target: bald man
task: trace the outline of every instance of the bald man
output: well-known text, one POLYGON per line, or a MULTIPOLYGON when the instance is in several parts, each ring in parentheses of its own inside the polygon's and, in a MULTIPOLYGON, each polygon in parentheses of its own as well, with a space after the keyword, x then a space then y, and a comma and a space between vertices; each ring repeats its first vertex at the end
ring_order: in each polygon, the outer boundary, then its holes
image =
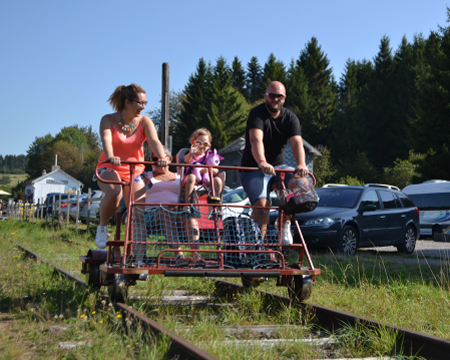
MULTIPOLYGON (((280 81, 273 81, 268 85, 264 96, 265 102, 255 107, 251 110, 248 118, 245 136, 246 142, 241 164, 244 167, 259 167, 260 171, 241 171, 241 182, 253 206, 263 208, 253 210, 253 218, 258 222, 264 237, 267 227, 270 204, 270 193, 273 183, 279 179, 274 169, 280 168, 285 169, 294 169, 285 165, 285 148, 289 140, 297 165, 294 172, 304 177, 309 173, 306 163, 299 118, 291 111, 283 107, 286 97, 286 88, 280 81)), ((283 220, 283 242, 289 245, 293 242, 289 219, 287 215, 283 220)))

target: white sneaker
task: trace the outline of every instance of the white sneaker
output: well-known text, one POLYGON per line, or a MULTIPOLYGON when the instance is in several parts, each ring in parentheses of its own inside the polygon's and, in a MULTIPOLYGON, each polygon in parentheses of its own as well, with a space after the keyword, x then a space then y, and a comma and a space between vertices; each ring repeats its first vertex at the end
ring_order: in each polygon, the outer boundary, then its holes
POLYGON ((282 232, 283 232, 282 237, 282 241, 284 245, 292 245, 293 243, 293 238, 291 230, 291 222, 289 221, 287 221, 283 223, 282 232))
POLYGON ((107 226, 105 226, 99 225, 97 228, 96 237, 95 241, 98 248, 102 249, 106 248, 107 238, 108 237, 107 230, 107 226))

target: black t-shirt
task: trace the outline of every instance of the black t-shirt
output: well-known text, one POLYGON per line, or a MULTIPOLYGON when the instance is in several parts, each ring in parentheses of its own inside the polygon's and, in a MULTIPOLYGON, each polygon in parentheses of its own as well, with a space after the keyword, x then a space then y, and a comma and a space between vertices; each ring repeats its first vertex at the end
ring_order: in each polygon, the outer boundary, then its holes
POLYGON ((264 102, 251 110, 247 122, 245 137, 245 147, 243 156, 241 162, 241 166, 246 167, 259 167, 252 154, 249 136, 249 129, 259 129, 263 131, 263 142, 265 151, 265 155, 267 162, 274 166, 283 165, 285 160, 285 149, 288 139, 292 136, 301 135, 301 131, 300 122, 297 116, 292 112, 286 108, 282 108, 280 115, 275 118, 269 113, 264 102))

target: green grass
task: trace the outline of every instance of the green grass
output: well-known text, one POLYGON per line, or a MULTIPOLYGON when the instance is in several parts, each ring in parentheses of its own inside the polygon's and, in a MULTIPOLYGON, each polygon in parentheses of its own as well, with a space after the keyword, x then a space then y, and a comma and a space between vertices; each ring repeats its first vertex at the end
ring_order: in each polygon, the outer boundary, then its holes
MULTIPOLYGON (((104 305, 97 309, 98 296, 56 276, 45 266, 30 260, 24 260, 14 244, 20 244, 56 265, 81 276, 79 257, 95 246, 93 233, 76 232, 71 229, 52 230, 42 222, 32 223, 8 220, 0 223, 0 254, 2 261, 0 268, 0 305, 4 313, 11 314, 15 319, 9 326, 13 330, 0 335, 0 358, 15 358, 25 343, 42 344, 32 347, 34 358, 143 358, 137 353, 145 351, 147 358, 169 358, 167 341, 144 336, 141 330, 129 330, 114 311, 104 305), (56 346, 61 339, 89 341, 90 346, 64 352, 56 346), (49 327, 56 324, 71 325, 70 331, 51 336, 49 327), (62 237, 81 244, 81 246, 61 241, 62 237)), ((385 258, 368 254, 354 257, 321 253, 312 255, 315 266, 323 271, 318 275, 310 301, 318 304, 448 339, 450 335, 449 286, 449 268, 432 265, 401 264, 385 258)), ((139 311, 143 311, 154 320, 191 341, 220 359, 269 359, 286 357, 312 359, 324 356, 321 349, 296 343, 262 351, 258 347, 246 348, 231 348, 221 345, 220 341, 231 339, 221 328, 225 325, 277 324, 282 325, 302 324, 305 320, 298 310, 281 304, 271 303, 255 292, 234 295, 218 302, 230 301, 232 305, 221 309, 219 315, 211 308, 160 306, 162 297, 172 290, 184 289, 199 295, 214 295, 214 284, 207 279, 191 277, 171 278, 155 275, 131 288, 130 295, 149 296, 151 300, 134 301, 129 304, 139 311)), ((375 356, 399 354, 400 350, 392 347, 396 336, 385 329, 354 329, 350 326, 343 331, 336 353, 347 356, 375 356), (359 337, 365 341, 350 347, 346 340, 359 337)), ((261 285, 260 289, 287 295, 286 288, 276 286, 272 279, 261 285)), ((288 328, 278 336, 293 335, 301 338, 308 330, 307 326, 298 326, 293 330, 288 328)))
POLYGON ((10 189, 16 186, 18 183, 23 181, 27 179, 28 175, 26 174, 0 174, 0 178, 6 177, 4 178, 9 178, 10 182, 6 184, 2 184, 2 186, 7 188, 10 189))

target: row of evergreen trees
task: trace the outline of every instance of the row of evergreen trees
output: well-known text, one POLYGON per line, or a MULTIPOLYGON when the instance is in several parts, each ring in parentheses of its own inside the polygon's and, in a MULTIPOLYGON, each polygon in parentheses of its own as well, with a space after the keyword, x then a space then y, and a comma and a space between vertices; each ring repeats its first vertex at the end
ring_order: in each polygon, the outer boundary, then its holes
MULTIPOLYGON (((263 66, 255 56, 244 67, 237 56, 230 65, 223 57, 217 58, 215 66, 200 58, 195 72, 190 76, 182 92, 171 91, 170 108, 170 133, 173 137, 174 153, 179 149, 188 146, 189 135, 200 126, 210 129, 213 135, 213 147, 220 149, 244 134, 247 117, 251 108, 262 101, 266 86, 270 81, 279 80, 285 84, 287 91, 285 106, 295 112, 300 118, 304 138, 321 151, 323 156, 315 160, 314 171, 320 185, 326 182, 360 183, 369 182, 385 182, 401 186, 432 178, 450 179, 450 152, 446 141, 450 133, 450 37, 450 26, 430 32, 430 36, 416 35, 410 44, 405 37, 396 50, 392 50, 388 37, 382 37, 377 55, 371 60, 348 60, 344 72, 338 82, 334 79, 328 58, 314 36, 296 58, 286 65, 271 54, 263 66)), ((57 153, 59 165, 68 173, 83 182, 86 187, 95 186, 91 179, 101 149, 98 134, 92 131, 92 127, 80 127, 76 125, 64 128, 54 137, 49 134, 36 140, 31 144, 26 156, 0 156, 0 170, 11 173, 24 168, 30 179, 40 176, 43 169, 50 170, 57 153)), ((160 119, 160 109, 155 109, 149 114, 157 124, 160 119)))
MULTIPOLYGON (((450 179, 450 170, 446 165, 450 159, 450 153, 445 141, 450 132, 450 27, 440 27, 426 38, 422 35, 416 35, 411 43, 405 38, 394 52, 386 35, 381 40, 378 53, 372 60, 348 60, 344 72, 338 82, 334 79, 327 56, 322 50, 316 38, 310 40, 297 58, 287 65, 271 54, 263 67, 254 56, 245 68, 237 56, 229 66, 225 58, 218 57, 215 66, 200 59, 195 72, 189 78, 182 93, 172 92, 170 125, 175 151, 188 145, 188 137, 198 127, 206 127, 214 134, 213 146, 219 149, 244 134, 245 125, 249 110, 261 101, 267 85, 272 80, 282 81, 286 86, 287 96, 285 105, 300 117, 304 139, 321 150, 324 156, 315 167, 322 177, 321 182, 335 181, 358 182, 389 181, 401 186, 411 182, 434 178, 450 179)), ((150 112, 154 119, 158 119, 159 114, 158 110, 150 112)))
POLYGON ((25 170, 27 162, 27 157, 24 155, 5 155, 5 157, 2 156, 4 155, 0 155, 0 173, 3 174, 21 174, 25 173, 25 170))

